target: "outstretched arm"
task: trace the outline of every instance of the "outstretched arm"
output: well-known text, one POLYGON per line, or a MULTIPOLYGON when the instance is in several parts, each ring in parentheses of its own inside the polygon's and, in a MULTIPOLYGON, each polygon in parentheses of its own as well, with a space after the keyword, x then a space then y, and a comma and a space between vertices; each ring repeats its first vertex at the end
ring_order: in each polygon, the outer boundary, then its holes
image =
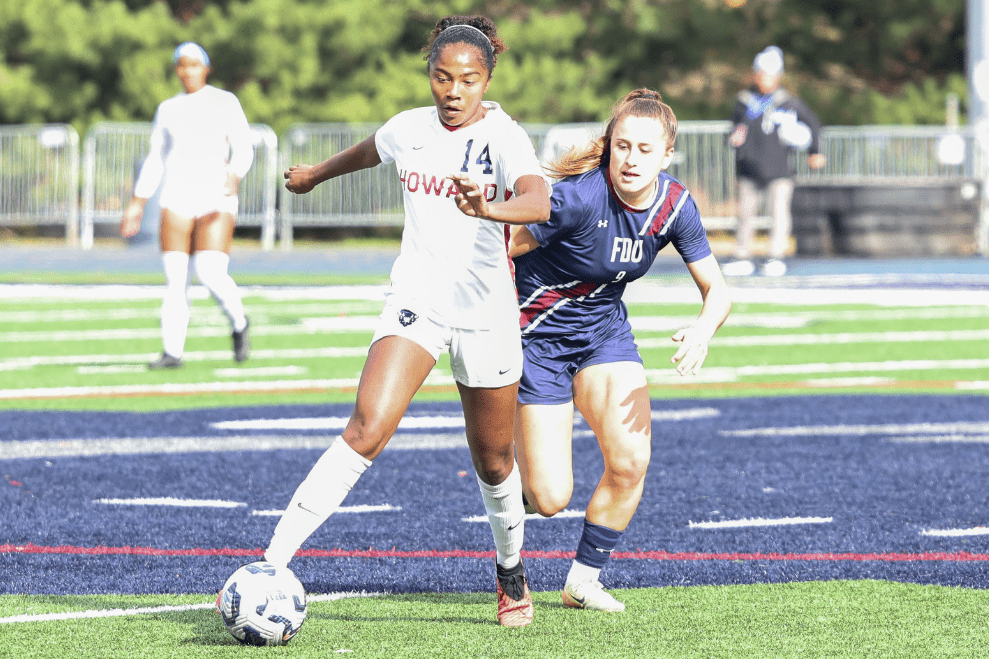
POLYGON ((702 296, 702 310, 695 322, 689 327, 680 330, 673 335, 672 340, 679 345, 677 351, 671 359, 671 363, 678 364, 676 371, 682 375, 697 374, 704 362, 708 353, 708 345, 717 330, 724 322, 730 312, 732 304, 728 288, 715 257, 711 255, 687 265, 688 269, 702 296))
POLYGON ((299 194, 307 193, 324 181, 349 173, 373 167, 381 162, 375 143, 375 134, 361 142, 346 149, 315 166, 300 164, 294 165, 284 172, 284 177, 286 181, 285 187, 292 192, 299 194))
POLYGON ((456 174, 450 176, 457 186, 459 191, 455 198, 459 209, 466 215, 513 225, 541 223, 547 221, 550 216, 550 200, 548 184, 538 175, 527 175, 519 177, 515 186, 517 194, 507 201, 499 202, 488 202, 481 187, 464 174, 456 174))

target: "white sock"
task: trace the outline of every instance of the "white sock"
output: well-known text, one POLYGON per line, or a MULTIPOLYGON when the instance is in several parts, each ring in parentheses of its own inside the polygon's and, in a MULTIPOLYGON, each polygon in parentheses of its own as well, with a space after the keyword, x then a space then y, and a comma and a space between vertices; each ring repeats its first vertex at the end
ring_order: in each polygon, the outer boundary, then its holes
POLYGON ((589 581, 598 581, 600 575, 601 569, 587 566, 574 560, 572 564, 569 572, 566 578, 566 583, 579 583, 589 581))
POLYGON ((161 324, 163 347, 164 352, 179 359, 183 356, 190 315, 190 310, 187 294, 189 255, 183 252, 167 251, 161 254, 166 282, 166 287, 161 306, 161 324))
POLYGON ((241 295, 236 283, 228 273, 229 256, 221 251, 212 250, 196 251, 192 258, 197 277, 202 284, 207 287, 212 295, 229 319, 234 330, 239 332, 246 328, 247 322, 242 303, 241 295))
POLYGON ((276 527, 271 541, 265 553, 265 560, 279 566, 286 566, 306 539, 322 525, 331 514, 335 512, 371 462, 352 449, 341 437, 337 437, 312 468, 305 480, 300 484, 276 527))
POLYGON ((490 485, 477 478, 496 546, 497 563, 507 569, 517 566, 521 559, 520 554, 524 537, 524 520, 525 512, 522 500, 522 485, 518 465, 514 464, 511 474, 500 485, 490 485))

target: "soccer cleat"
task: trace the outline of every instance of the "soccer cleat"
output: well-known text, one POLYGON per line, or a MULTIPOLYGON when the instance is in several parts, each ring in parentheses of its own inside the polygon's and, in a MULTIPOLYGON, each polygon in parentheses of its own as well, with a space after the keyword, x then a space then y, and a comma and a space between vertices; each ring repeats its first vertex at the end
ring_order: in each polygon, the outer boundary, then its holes
POLYGON ((785 275, 787 271, 787 267, 784 261, 777 259, 770 259, 763 264, 760 270, 762 275, 772 277, 779 277, 785 275))
POLYGON ((248 357, 250 352, 251 346, 249 334, 249 330, 250 324, 248 319, 247 324, 242 331, 236 331, 232 332, 233 348, 235 361, 239 363, 245 361, 248 357))
POLYGON ((748 259, 739 259, 728 262, 722 266, 722 271, 725 276, 732 277, 743 277, 752 275, 755 271, 755 267, 752 261, 748 259))
POLYGON ((524 567, 521 561, 516 567, 507 570, 496 563, 498 606, 497 615, 499 624, 509 627, 522 627, 530 624, 533 620, 534 611, 532 598, 526 582, 524 567))
POLYGON ((183 367, 183 362, 181 358, 174 357, 164 352, 159 358, 147 364, 148 369, 152 370, 175 369, 183 367))
POLYGON ((604 589, 602 584, 597 579, 581 582, 570 582, 566 584, 562 592, 562 600, 567 607, 575 608, 611 612, 619 612, 624 611, 625 605, 617 600, 604 589))

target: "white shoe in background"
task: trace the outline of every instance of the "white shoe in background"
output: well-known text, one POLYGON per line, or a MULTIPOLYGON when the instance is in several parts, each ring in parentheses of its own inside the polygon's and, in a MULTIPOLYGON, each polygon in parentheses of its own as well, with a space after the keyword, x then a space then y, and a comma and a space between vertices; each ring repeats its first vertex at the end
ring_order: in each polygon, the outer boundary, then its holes
POLYGON ((780 277, 785 275, 787 271, 786 263, 779 259, 770 259, 763 264, 761 268, 761 274, 770 277, 780 277))
POLYGON ((752 261, 748 259, 738 259, 728 262, 722 266, 722 271, 725 276, 732 277, 743 277, 753 275, 755 271, 755 267, 752 261))

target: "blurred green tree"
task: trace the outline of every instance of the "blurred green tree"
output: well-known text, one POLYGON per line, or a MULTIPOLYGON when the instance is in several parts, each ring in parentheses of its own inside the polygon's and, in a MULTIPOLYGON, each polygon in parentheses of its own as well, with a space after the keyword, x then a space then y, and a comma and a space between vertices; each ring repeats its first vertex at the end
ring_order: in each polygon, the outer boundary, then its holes
POLYGON ((494 19, 510 49, 500 57, 489 94, 520 121, 551 123, 602 119, 617 98, 638 85, 659 89, 681 119, 727 119, 737 90, 747 84, 752 56, 771 43, 785 50, 788 86, 804 96, 828 124, 941 123, 948 93, 964 94, 964 0, 527 0, 436 0, 0 0, 0 123, 69 122, 80 131, 99 120, 150 120, 159 102, 180 90, 169 59, 175 44, 189 39, 203 43, 214 61, 210 83, 237 93, 251 121, 268 123, 280 132, 293 122, 382 121, 403 109, 431 103, 421 48, 439 15, 484 13, 494 19))

